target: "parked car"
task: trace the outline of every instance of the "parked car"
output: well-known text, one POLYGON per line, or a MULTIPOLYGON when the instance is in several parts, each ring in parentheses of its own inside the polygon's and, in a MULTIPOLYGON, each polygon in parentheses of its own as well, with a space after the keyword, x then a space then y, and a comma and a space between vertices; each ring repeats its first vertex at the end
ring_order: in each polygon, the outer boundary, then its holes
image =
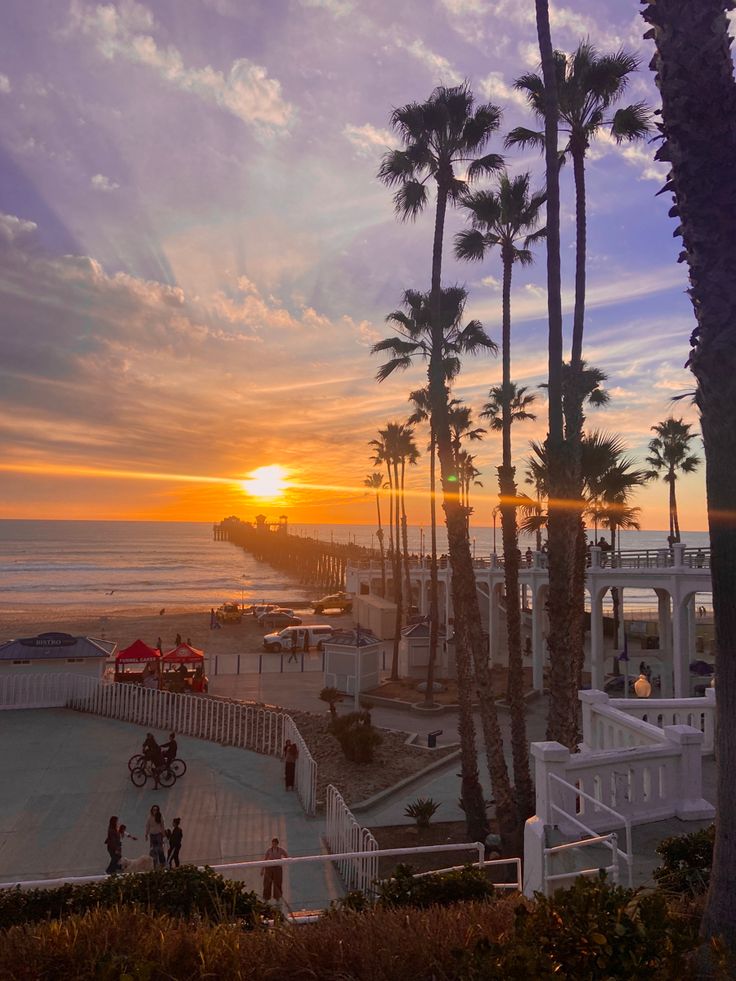
POLYGON ((293 609, 280 607, 276 606, 272 610, 266 611, 258 615, 257 620, 259 624, 262 624, 264 620, 274 615, 281 614, 287 614, 290 616, 295 616, 295 613, 293 609))
POLYGON ((275 610, 268 613, 263 614, 258 620, 259 625, 265 629, 269 629, 273 630, 278 628, 302 624, 302 619, 294 615, 293 611, 285 610, 275 610))
POLYGON ((216 618, 219 623, 240 623, 242 619, 242 611, 237 603, 228 603, 226 602, 216 609, 216 618))
POLYGON ((279 608, 277 604, 255 604, 252 608, 252 612, 253 616, 257 619, 262 615, 267 612, 269 612, 279 608))
POLYGON ((312 604, 315 614, 320 614, 327 610, 339 610, 343 612, 351 612, 353 603, 351 596, 343 591, 338 593, 327 595, 316 601, 312 604))
POLYGON ((305 651, 312 647, 322 650, 324 643, 333 637, 334 629, 331 625, 311 625, 309 626, 289 626, 277 632, 267 634, 263 639, 264 650, 271 652, 289 652, 293 649, 293 638, 296 637, 296 651, 305 651))

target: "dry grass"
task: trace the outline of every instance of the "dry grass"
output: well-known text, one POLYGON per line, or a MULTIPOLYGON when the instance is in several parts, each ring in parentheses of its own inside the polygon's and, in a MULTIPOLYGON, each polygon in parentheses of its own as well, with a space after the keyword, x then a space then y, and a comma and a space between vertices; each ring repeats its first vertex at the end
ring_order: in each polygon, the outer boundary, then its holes
MULTIPOLYGON (((416 690, 419 679, 400 679, 396 681, 388 681, 366 694, 387 698, 391 698, 412 703, 421 703, 424 699, 424 693, 416 690)), ((443 705, 456 705, 458 701, 458 694, 457 681, 450 679, 436 679, 445 686, 446 690, 442 692, 436 692, 433 698, 434 702, 443 705)), ((497 698, 505 698, 507 686, 508 668, 495 664, 492 668, 492 680, 494 693, 497 698)), ((532 688, 532 668, 526 666, 523 670, 524 678, 524 690, 529 692, 532 688)))
POLYGON ((147 915, 132 909, 98 911, 58 922, 11 928, 0 936, 0 977, 9 981, 28 981, 42 977, 46 981, 111 981, 126 976, 154 981, 215 978, 256 981, 419 981, 449 981, 457 976, 452 949, 466 949, 482 937, 497 938, 513 926, 514 908, 524 900, 507 898, 488 904, 468 903, 446 908, 406 911, 378 910, 362 914, 336 914, 311 925, 279 928, 266 933, 246 933, 235 926, 212 926, 147 915))

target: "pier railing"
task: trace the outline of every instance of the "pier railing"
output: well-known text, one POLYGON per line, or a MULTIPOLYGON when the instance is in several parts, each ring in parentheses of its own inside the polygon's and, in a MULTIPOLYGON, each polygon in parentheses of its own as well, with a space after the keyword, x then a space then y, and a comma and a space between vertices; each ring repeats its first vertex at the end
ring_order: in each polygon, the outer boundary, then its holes
POLYGON ((317 765, 294 721, 287 713, 204 695, 182 694, 143 688, 139 685, 109 684, 92 677, 43 674, 26 674, 0 678, 0 709, 64 707, 133 723, 147 728, 167 730, 280 758, 287 738, 296 744, 299 751, 295 774, 295 790, 307 814, 314 814, 316 809, 317 765))

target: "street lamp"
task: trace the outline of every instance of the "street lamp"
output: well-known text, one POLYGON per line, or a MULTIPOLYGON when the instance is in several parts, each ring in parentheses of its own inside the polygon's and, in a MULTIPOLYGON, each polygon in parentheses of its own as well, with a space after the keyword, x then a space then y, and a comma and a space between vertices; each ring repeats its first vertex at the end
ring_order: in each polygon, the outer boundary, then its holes
POLYGON ((640 674, 636 681, 634 683, 634 690, 637 697, 642 698, 648 698, 652 692, 652 687, 648 679, 645 674, 640 674))
POLYGON ((500 505, 498 505, 493 508, 492 512, 493 528, 493 548, 494 556, 496 553, 496 528, 497 516, 500 510, 500 505))
POLYGON ((420 565, 423 565, 424 547, 424 532, 422 526, 420 526, 420 565))

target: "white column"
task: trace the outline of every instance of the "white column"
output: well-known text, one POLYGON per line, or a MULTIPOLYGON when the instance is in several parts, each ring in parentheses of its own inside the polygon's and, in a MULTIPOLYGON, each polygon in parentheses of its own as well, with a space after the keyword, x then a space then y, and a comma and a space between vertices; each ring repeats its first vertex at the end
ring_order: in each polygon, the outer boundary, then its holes
POLYGON ((545 593, 544 587, 537 584, 536 590, 533 596, 532 617, 532 656, 533 688, 540 693, 543 689, 544 667, 546 655, 546 645, 543 628, 544 622, 544 601, 543 597, 545 593))
POLYGON ((602 604, 603 592, 600 588, 594 587, 591 596, 591 619, 590 642, 591 676, 591 688, 603 690, 605 673, 604 658, 603 611, 602 604))
POLYGON ((659 652, 661 667, 661 696, 665 698, 673 698, 673 667, 672 624, 670 609, 670 601, 669 592, 657 588, 658 606, 659 652))
POLYGON ((534 760, 536 799, 536 813, 546 825, 559 824, 559 817, 551 808, 552 801, 559 804, 565 799, 564 788, 558 787, 550 787, 549 775, 554 774, 562 779, 566 779, 566 769, 570 759, 570 752, 566 747, 555 741, 531 743, 530 748, 531 754, 534 760))
POLYGON ((689 652, 688 605, 681 602, 675 602, 672 620, 673 631, 672 636, 672 659, 674 678, 674 692, 676 698, 690 697, 689 652))
POLYGON ((687 725, 664 726, 664 733, 668 740, 680 748, 680 777, 675 804, 675 815, 681 820, 708 820, 714 818, 715 808, 702 797, 702 753, 703 733, 699 730, 687 725))
POLYGON ((619 601, 619 618, 617 645, 619 650, 623 650, 625 638, 624 596, 624 590, 623 586, 618 587, 619 601))

